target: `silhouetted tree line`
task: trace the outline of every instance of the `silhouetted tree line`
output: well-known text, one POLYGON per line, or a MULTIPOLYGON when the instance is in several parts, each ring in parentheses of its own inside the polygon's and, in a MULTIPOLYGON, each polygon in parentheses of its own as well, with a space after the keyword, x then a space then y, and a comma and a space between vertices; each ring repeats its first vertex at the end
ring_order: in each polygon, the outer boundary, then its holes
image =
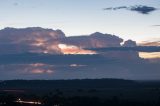
POLYGON ((71 89, 80 88, 103 88, 124 87, 122 88, 129 87, 134 87, 138 86, 137 87, 140 85, 136 82, 131 80, 115 79, 84 79, 82 80, 77 79, 73 80, 12 80, 4 81, 0 82, 0 89, 4 89, 7 88, 7 89, 11 88, 14 89, 12 88, 19 89, 46 89, 63 88, 73 88, 71 89))

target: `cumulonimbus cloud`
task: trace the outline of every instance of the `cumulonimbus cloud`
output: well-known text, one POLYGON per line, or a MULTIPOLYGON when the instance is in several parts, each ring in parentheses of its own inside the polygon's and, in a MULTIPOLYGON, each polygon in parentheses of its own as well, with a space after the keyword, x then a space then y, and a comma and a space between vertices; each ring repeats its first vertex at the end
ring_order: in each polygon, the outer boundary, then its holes
POLYGON ((115 10, 124 9, 132 11, 135 11, 142 14, 148 14, 159 9, 156 8, 151 6, 140 5, 136 5, 134 6, 126 6, 112 7, 102 9, 104 10, 115 10))

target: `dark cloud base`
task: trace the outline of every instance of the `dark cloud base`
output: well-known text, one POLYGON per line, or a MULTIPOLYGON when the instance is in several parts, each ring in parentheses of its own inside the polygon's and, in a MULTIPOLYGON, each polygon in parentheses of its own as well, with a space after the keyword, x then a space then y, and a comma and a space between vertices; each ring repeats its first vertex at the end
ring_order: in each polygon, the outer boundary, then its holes
POLYGON ((131 51, 144 52, 160 52, 160 47, 158 46, 138 46, 134 47, 115 47, 101 48, 93 48, 89 50, 93 50, 99 52, 115 51, 131 51))
POLYGON ((6 55, 0 56, 0 70, 1 74, 0 76, 0 80, 17 79, 68 79, 72 79, 101 78, 113 78, 134 79, 142 79, 140 80, 148 79, 146 80, 153 79, 158 79, 160 78, 160 74, 159 70, 160 66, 160 63, 151 63, 147 60, 142 59, 130 60, 121 59, 113 58, 107 58, 100 55, 59 55, 39 54, 14 54, 10 55, 6 55))

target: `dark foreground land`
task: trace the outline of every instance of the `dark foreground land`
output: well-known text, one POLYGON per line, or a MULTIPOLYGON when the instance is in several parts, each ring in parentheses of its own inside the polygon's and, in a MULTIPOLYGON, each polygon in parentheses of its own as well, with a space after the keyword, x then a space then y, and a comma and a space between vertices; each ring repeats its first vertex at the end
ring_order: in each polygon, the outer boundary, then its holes
POLYGON ((83 80, 19 80, 1 81, 0 84, 0 106, 160 106, 160 81, 136 81, 117 79, 85 79, 83 80))

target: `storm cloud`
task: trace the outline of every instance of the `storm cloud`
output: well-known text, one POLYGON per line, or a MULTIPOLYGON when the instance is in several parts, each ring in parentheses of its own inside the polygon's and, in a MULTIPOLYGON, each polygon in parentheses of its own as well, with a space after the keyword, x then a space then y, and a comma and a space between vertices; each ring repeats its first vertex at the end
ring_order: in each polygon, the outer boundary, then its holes
POLYGON ((112 7, 102 9, 104 10, 118 10, 123 9, 131 11, 135 11, 141 14, 149 14, 154 11, 159 10, 157 8, 150 6, 140 5, 137 5, 133 6, 126 6, 112 7))
POLYGON ((160 79, 159 65, 160 61, 159 59, 153 63, 147 60, 140 58, 138 54, 139 51, 144 51, 148 52, 159 51, 160 49, 159 47, 149 47, 139 48, 136 44, 136 42, 131 40, 125 41, 123 45, 119 45, 123 42, 123 39, 115 35, 105 34, 98 32, 93 33, 87 36, 74 36, 66 37, 64 33, 60 30, 45 29, 38 27, 32 27, 28 28, 22 28, 18 29, 14 28, 7 28, 0 30, 0 76, 0 80, 13 79, 75 79, 98 78, 114 78, 137 79, 160 79), (144 73, 143 75, 140 73, 144 73))

